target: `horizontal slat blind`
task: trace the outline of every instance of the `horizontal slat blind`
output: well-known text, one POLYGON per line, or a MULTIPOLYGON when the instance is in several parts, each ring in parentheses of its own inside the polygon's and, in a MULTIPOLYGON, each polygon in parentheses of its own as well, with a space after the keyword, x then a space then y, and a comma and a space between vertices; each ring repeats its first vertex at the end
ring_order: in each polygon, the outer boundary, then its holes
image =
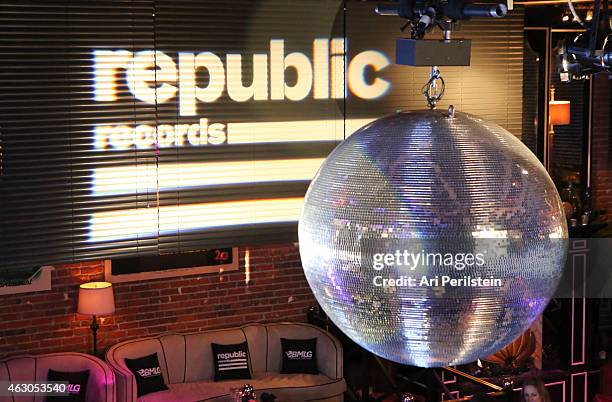
POLYGON ((529 148, 533 153, 537 155, 538 138, 537 137, 538 100, 539 78, 539 60, 538 53, 531 48, 529 41, 526 36, 524 40, 523 61, 523 109, 522 140, 529 148))
MULTIPOLYGON (((400 20, 374 16, 374 2, 349 3, 346 12, 338 0, 241 0, 228 2, 191 0, 77 1, 4 1, 0 6, 0 46, 1 246, 0 275, 24 273, 34 266, 61 262, 183 252, 211 248, 298 240, 296 226, 306 188, 321 162, 346 135, 373 119, 393 111, 398 107, 416 109, 425 106, 419 92, 427 70, 393 66, 393 43, 400 20), (377 75, 389 82, 389 90, 379 93, 362 89, 371 84, 371 60, 387 61, 377 75), (358 55, 365 63, 346 86, 346 69, 358 55)), ((465 111, 482 114, 521 135, 522 17, 520 13, 502 22, 476 19, 466 25, 461 36, 474 37, 474 68, 446 68, 447 100, 465 111)))
MULTIPOLYGON (((19 268, 63 261, 69 261, 146 250, 157 250, 157 238, 133 239, 119 243, 93 243, 89 241, 90 216, 96 211, 108 208, 125 208, 142 201, 133 196, 117 198, 101 203, 91 193, 92 172, 100 166, 112 165, 117 160, 114 156, 95 153, 92 147, 92 123, 104 124, 116 121, 155 121, 155 106, 139 104, 132 99, 122 99, 112 113, 105 113, 94 100, 92 53, 94 49, 145 49, 154 47, 154 1, 115 1, 93 2, 61 1, 19 1, 0 4, 0 133, 3 149, 1 266, 4 272, 14 272, 19 268)), ((123 84, 117 91, 126 92, 123 84)), ((132 161, 136 163, 136 155, 131 154, 132 161)))
MULTIPOLYGON (((471 113, 499 124, 518 137, 522 137, 523 44, 524 10, 520 7, 508 13, 506 17, 498 19, 486 18, 473 18, 468 21, 461 21, 459 29, 452 32, 452 39, 466 38, 472 40, 471 63, 470 67, 458 67, 440 66, 439 69, 446 83, 446 93, 437 108, 444 109, 453 104, 458 111, 471 113)), ((372 24, 372 2, 349 2, 346 21, 347 34, 353 53, 375 46, 394 59, 395 37, 409 37, 408 29, 403 34, 399 29, 405 21, 398 17, 380 17, 378 23, 372 24)), ((426 101, 420 91, 429 78, 430 68, 393 65, 383 71, 382 76, 393 83, 393 90, 386 96, 377 102, 377 109, 391 113, 398 109, 408 111, 426 108, 426 101)), ((347 119, 370 113, 372 107, 370 103, 350 96, 347 108, 347 119)), ((442 33, 438 28, 427 35, 426 39, 442 40, 442 33)))
POLYGON ((319 55, 314 67, 314 43, 342 35, 340 1, 151 1, 48 1, 4 2, 0 9, 0 136, 2 147, 2 274, 29 272, 29 267, 57 262, 163 254, 253 243, 296 241, 296 222, 307 186, 326 155, 344 136, 344 121, 338 100, 311 88, 329 72, 319 71, 309 79, 308 72, 282 68, 285 55, 311 69, 327 62, 328 54, 319 55))
MULTIPOLYGON (((278 96, 272 70, 277 64, 272 55, 271 42, 282 43, 284 56, 296 52, 301 54, 301 60, 314 64, 313 41, 317 38, 333 38, 333 21, 341 9, 339 1, 255 1, 208 2, 161 0, 156 2, 156 48, 176 60, 186 53, 210 52, 209 58, 217 58, 215 74, 199 69, 195 79, 199 87, 209 90, 211 101, 197 101, 192 116, 182 106, 188 96, 178 96, 158 106, 158 124, 175 124, 196 122, 208 118, 210 145, 203 147, 176 147, 160 153, 158 174, 167 168, 177 180, 184 182, 192 179, 205 185, 182 184, 173 191, 164 190, 160 208, 168 225, 176 227, 177 231, 161 231, 159 235, 160 252, 185 251, 219 245, 231 246, 264 242, 297 241, 296 221, 309 182, 325 157, 343 137, 341 112, 333 101, 314 98, 312 90, 300 100, 291 100, 287 94, 278 96), (303 130, 304 121, 334 122, 333 128, 303 130), (213 127, 223 131, 229 144, 220 148, 210 134, 213 127), (212 101, 219 94, 209 89, 222 81, 223 72, 225 76, 225 91, 212 101), (323 135, 322 140, 306 141, 305 133, 323 135), (252 92, 252 100, 240 101, 252 92), (179 204, 182 210, 175 210, 173 206, 179 204), (206 232, 194 228, 205 228, 206 232)), ((285 80, 290 83, 297 78, 295 70, 288 68, 285 80)), ((300 79, 308 81, 301 70, 300 79)))

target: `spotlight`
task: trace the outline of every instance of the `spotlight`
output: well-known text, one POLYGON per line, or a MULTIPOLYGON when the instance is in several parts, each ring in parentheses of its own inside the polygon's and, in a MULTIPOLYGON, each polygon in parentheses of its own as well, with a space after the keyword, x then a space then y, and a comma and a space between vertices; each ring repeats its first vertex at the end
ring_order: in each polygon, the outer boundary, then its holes
POLYGON ((586 16, 586 21, 591 21, 593 17, 593 12, 592 10, 588 10, 586 16))
POLYGON ((567 9, 566 8, 562 15, 562 18, 561 18, 563 22, 568 22, 570 18, 570 11, 567 9))

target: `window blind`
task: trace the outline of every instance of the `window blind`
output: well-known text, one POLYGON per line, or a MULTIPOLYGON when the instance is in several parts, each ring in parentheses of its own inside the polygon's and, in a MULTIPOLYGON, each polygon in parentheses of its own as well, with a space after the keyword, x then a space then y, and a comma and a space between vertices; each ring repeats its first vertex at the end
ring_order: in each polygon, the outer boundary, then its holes
MULTIPOLYGON (((393 66, 393 44, 402 20, 374 16, 375 2, 344 2, 331 0, 191 1, 182 0, 28 1, 0 2, 0 276, 28 274, 34 266, 93 259, 159 255, 221 247, 297 241, 297 221, 308 184, 325 157, 345 137, 368 122, 389 112, 424 108, 418 90, 426 80, 428 69, 393 66)), ((441 69, 447 80, 446 101, 499 123, 521 135, 522 12, 501 21, 474 19, 464 26, 465 37, 474 36, 471 70, 441 69)))

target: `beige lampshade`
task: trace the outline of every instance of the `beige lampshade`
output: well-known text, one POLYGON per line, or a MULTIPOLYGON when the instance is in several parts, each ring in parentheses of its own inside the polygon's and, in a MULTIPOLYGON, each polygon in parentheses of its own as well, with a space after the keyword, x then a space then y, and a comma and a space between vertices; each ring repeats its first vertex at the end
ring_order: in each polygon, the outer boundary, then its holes
POLYGON ((570 124, 570 101, 551 101, 549 104, 549 109, 550 123, 553 125, 566 125, 570 124))
POLYGON ((94 315, 99 316, 110 315, 114 313, 115 308, 112 284, 107 282, 92 282, 79 285, 78 306, 77 313, 85 315, 94 315))

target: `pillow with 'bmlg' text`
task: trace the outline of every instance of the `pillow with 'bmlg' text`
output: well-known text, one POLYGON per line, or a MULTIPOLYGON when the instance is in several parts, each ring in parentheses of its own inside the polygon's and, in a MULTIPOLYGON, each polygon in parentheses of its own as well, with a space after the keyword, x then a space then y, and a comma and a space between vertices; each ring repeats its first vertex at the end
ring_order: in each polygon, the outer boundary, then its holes
POLYGON ((134 375, 136 380, 137 388, 137 396, 140 397, 147 394, 159 391, 167 390, 168 388, 165 384, 158 358, 157 352, 140 358, 132 359, 125 358, 125 364, 134 375))
POLYGON ((242 343, 226 345, 211 343, 215 372, 214 381, 219 381, 233 379, 251 379, 249 364, 249 354, 247 341, 242 343))
POLYGON ((316 354, 316 344, 317 338, 307 339, 289 339, 281 338, 282 356, 282 366, 281 373, 284 374, 300 373, 309 374, 318 374, 319 372, 317 367, 316 354))
POLYGON ((59 396, 49 396, 44 400, 47 402, 85 402, 86 400, 87 384, 90 372, 90 370, 87 370, 75 372, 65 372, 48 369, 47 381, 58 382, 67 382, 66 389, 67 395, 59 396))

